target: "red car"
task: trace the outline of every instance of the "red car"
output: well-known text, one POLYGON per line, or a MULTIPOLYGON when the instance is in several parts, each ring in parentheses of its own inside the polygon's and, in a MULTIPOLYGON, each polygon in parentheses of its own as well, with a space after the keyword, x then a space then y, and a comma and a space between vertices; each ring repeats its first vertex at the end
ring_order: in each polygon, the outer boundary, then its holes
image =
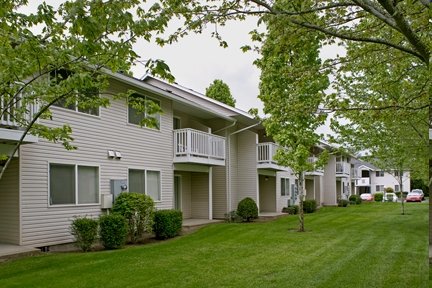
POLYGON ((415 191, 411 191, 413 192, 408 193, 406 197, 406 202, 421 202, 423 197, 422 193, 415 191))
POLYGON ((360 195, 360 196, 363 202, 364 201, 374 201, 374 196, 372 194, 368 193, 364 193, 360 195))

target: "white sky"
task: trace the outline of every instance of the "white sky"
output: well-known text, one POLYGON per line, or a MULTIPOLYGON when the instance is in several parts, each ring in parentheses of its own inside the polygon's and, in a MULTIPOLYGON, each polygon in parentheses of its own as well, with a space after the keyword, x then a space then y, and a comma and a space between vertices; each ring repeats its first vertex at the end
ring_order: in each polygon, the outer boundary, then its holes
MULTIPOLYGON (((221 79, 230 87, 231 93, 236 100, 236 107, 245 111, 251 108, 258 108, 262 117, 262 102, 257 98, 260 72, 253 64, 254 60, 260 56, 256 53, 251 51, 244 54, 240 49, 241 46, 248 45, 252 46, 257 44, 251 41, 248 33, 257 28, 257 17, 251 17, 244 21, 232 21, 223 26, 218 25, 217 31, 228 44, 229 48, 221 48, 217 40, 211 37, 211 33, 215 31, 216 27, 212 25, 203 30, 203 34, 195 34, 191 33, 174 44, 162 47, 142 40, 135 45, 135 51, 143 60, 152 59, 162 59, 169 65, 171 72, 176 78, 176 82, 205 95, 205 89, 216 79, 221 79)), ((145 69, 143 65, 138 64, 132 69, 134 76, 138 78, 145 74, 145 69)), ((25 13, 35 12, 37 5, 42 1, 31 1, 29 5, 21 11, 25 13)), ((338 49, 334 47, 328 47, 322 51, 322 57, 330 57, 335 55, 338 49)), ((57 8, 60 1, 46 0, 47 3, 57 8)), ((262 24, 258 29, 264 31, 262 24)), ((323 132, 329 132, 326 128, 323 132)), ((173 24, 178 25, 178 22, 173 24)))

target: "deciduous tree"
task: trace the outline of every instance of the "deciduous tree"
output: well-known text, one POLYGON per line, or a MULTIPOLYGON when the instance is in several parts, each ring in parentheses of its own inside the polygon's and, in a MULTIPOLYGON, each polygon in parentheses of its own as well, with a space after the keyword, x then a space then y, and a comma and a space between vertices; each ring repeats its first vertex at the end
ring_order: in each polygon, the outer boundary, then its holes
MULTIPOLYGON (((56 9, 44 3, 38 6, 37 10, 30 14, 20 13, 28 1, 3 1, 0 7, 0 119, 6 119, 25 129, 20 141, 16 144, 14 154, 27 134, 33 134, 61 144, 67 149, 75 149, 71 142, 72 128, 66 124, 56 127, 39 124, 38 119, 51 119, 50 107, 55 104, 66 106, 75 105, 80 109, 93 109, 100 106, 106 107, 110 104, 106 97, 99 97, 98 93, 105 93, 108 82, 106 72, 128 71, 138 57, 133 46, 138 38, 150 40, 151 34, 163 31, 169 20, 161 15, 155 15, 151 9, 147 12, 139 6, 144 2, 134 0, 120 1, 81 0, 65 1, 56 9)), ((172 79, 167 66, 163 61, 149 61, 145 64, 153 72, 172 79)), ((162 112, 156 104, 133 100, 133 105, 142 111, 162 112)), ((12 157, 0 155, 3 160, 8 159, 0 172, 0 179, 12 157)), ((142 121, 151 126, 156 123, 152 116, 142 121)), ((121 94, 113 95, 114 99, 125 98, 130 92, 121 94)))
POLYGON ((206 89, 206 96, 224 103, 230 106, 235 107, 236 100, 235 100, 231 94, 229 86, 221 80, 217 79, 215 79, 211 85, 207 88, 206 89))

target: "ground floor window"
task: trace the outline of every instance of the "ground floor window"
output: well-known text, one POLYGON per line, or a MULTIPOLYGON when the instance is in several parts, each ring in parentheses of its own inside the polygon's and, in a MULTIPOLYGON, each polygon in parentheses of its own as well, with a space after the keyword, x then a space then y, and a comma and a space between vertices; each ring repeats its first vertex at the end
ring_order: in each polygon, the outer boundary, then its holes
POLYGON ((289 180, 288 178, 281 178, 281 196, 289 196, 289 186, 290 188, 289 180))
POLYGON ((50 205, 66 205, 89 204, 99 204, 99 167, 78 165, 49 163, 49 197, 50 205))
POLYGON ((400 190, 400 185, 395 185, 394 191, 397 192, 401 191, 400 190))
POLYGON ((161 180, 160 171, 151 170, 129 169, 128 177, 129 183, 128 187, 130 192, 134 192, 141 193, 145 194, 149 196, 155 201, 161 201, 161 180))
POLYGON ((376 185, 376 191, 379 192, 384 191, 384 185, 376 185))

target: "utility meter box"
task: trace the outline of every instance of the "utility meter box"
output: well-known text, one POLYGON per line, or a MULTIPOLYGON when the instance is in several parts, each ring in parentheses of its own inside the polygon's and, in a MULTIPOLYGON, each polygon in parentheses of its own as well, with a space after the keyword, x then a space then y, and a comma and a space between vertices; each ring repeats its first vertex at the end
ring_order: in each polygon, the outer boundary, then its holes
POLYGON ((101 209, 109 209, 113 207, 113 194, 101 194, 101 209))
POLYGON ((110 182, 111 193, 113 196, 112 202, 114 202, 116 197, 121 193, 127 191, 128 187, 127 186, 127 179, 115 180, 111 179, 110 182))

